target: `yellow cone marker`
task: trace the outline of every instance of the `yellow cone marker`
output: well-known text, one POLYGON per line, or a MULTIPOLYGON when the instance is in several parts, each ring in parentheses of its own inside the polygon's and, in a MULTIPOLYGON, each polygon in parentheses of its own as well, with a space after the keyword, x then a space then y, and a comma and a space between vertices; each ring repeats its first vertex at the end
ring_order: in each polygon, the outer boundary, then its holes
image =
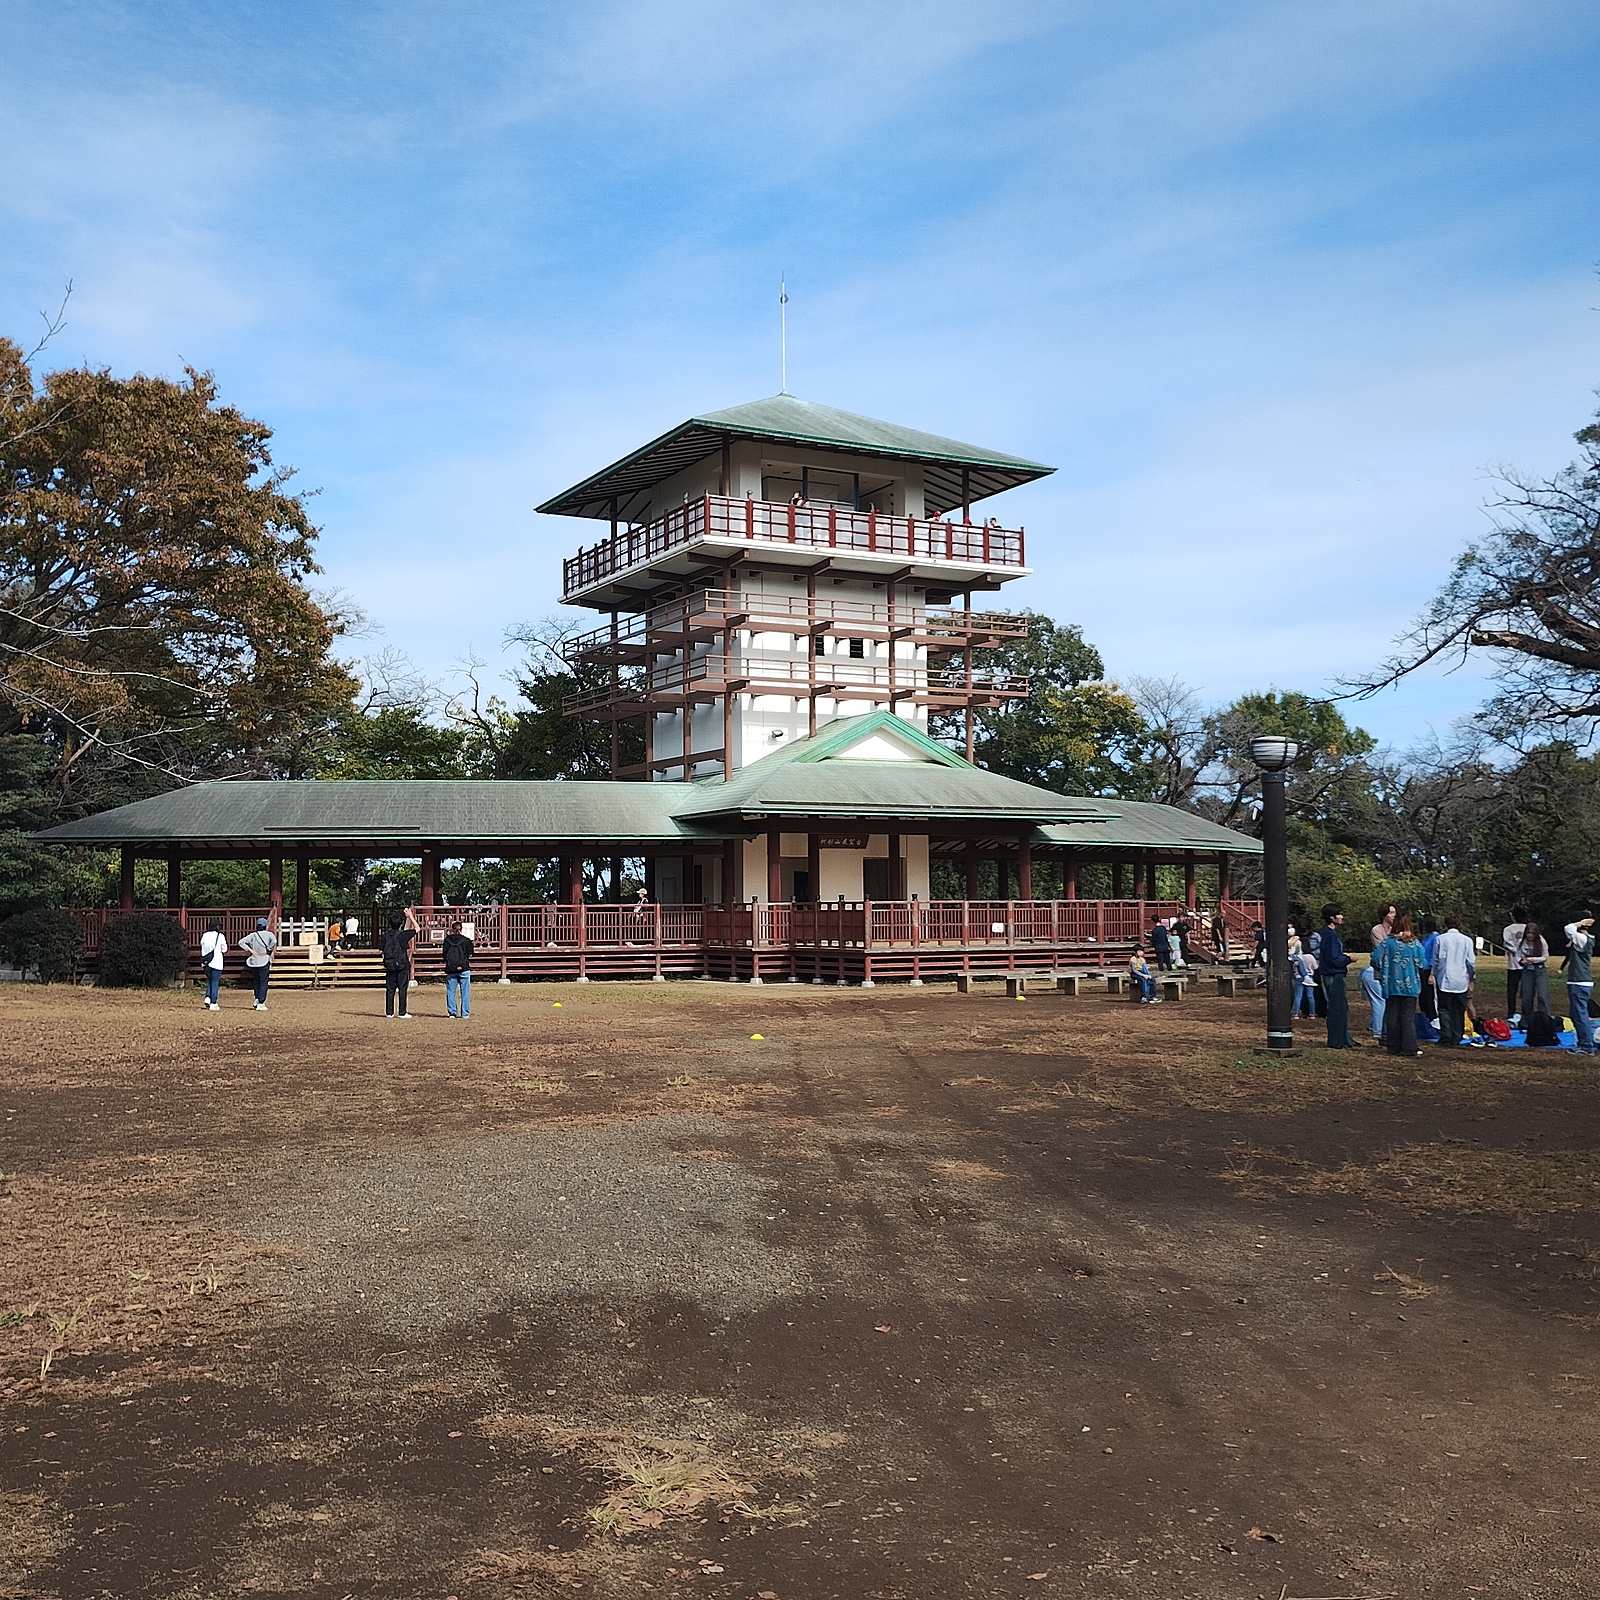
POLYGON ((759 1033, 751 1034, 751 1039, 754 1041, 759 1041, 764 1040, 764 1035, 759 1033))
POLYGON ((557 1009, 561 1008, 562 1002, 553 1002, 553 1008, 557 1009))

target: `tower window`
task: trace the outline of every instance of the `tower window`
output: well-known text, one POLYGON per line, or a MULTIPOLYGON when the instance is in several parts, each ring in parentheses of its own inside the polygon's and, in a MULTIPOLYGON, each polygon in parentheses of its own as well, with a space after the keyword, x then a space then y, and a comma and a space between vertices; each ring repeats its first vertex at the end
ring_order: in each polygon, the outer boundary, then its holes
POLYGON ((848 643, 848 653, 850 659, 864 659, 864 649, 865 641, 860 638, 851 638, 848 643))
POLYGON ((824 635, 819 634, 813 637, 813 651, 815 656, 820 657, 825 655, 825 648, 826 640, 824 635))

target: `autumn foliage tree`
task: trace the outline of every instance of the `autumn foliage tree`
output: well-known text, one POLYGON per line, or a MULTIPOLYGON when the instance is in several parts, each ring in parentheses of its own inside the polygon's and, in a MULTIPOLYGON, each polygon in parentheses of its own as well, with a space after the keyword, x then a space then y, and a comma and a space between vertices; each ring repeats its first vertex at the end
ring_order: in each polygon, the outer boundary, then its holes
POLYGON ((183 780, 227 775, 292 776, 305 772, 350 705, 355 681, 331 653, 345 619, 311 592, 316 529, 269 452, 270 430, 218 401, 214 379, 190 368, 182 382, 84 367, 57 371, 38 382, 18 346, 0 338, 0 736, 27 734, 48 753, 43 780, 54 815, 75 814, 183 780))

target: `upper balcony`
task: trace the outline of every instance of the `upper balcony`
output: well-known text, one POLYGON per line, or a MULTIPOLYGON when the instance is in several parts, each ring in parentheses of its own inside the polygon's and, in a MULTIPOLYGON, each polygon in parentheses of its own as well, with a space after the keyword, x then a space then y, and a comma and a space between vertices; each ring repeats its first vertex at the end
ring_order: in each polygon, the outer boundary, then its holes
POLYGON ((666 586, 720 566, 726 568, 758 557, 764 564, 809 567, 831 558, 839 569, 961 589, 997 587, 999 582, 1026 575, 1023 531, 1002 529, 992 521, 981 524, 909 517, 828 504, 788 504, 708 495, 686 502, 645 527, 625 527, 563 562, 564 600, 601 609, 638 610, 652 603, 666 586))

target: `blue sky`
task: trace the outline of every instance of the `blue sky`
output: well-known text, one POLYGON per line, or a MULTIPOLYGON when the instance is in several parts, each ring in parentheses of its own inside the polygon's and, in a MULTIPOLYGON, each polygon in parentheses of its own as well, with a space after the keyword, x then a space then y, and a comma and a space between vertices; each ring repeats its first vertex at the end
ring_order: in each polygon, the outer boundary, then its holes
MULTIPOLYGON (((1599 10, 1563 0, 1270 3, 665 3, 99 4, 13 0, 0 13, 0 330, 28 342, 70 278, 69 325, 48 358, 173 374, 186 362, 215 371, 225 397, 275 428, 277 456, 314 490, 328 584, 355 598, 377 629, 355 649, 399 648, 440 676, 469 651, 505 671, 504 630, 557 610, 560 560, 593 526, 534 516, 533 504, 686 416, 777 390, 776 284, 789 275, 791 389, 800 395, 1044 460, 1060 472, 994 504, 1005 523, 1026 523, 1037 577, 1008 596, 1083 624, 1114 674, 1179 675, 1216 703, 1256 687, 1318 689, 1377 660, 1475 533, 1497 464, 1550 472, 1565 463, 1600 382, 1599 10)), ((1358 709, 1365 726, 1400 745, 1473 709, 1484 681, 1474 668, 1429 677, 1358 709)))

